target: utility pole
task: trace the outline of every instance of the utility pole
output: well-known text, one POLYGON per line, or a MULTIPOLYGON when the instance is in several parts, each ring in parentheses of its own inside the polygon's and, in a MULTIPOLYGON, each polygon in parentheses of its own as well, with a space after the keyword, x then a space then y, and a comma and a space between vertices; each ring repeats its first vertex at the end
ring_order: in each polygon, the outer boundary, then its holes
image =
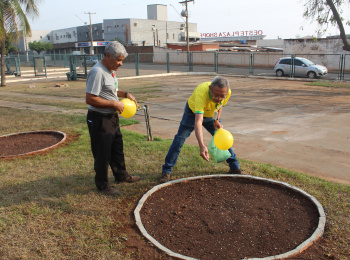
POLYGON ((187 57, 189 54, 189 33, 188 16, 188 2, 194 2, 194 0, 186 0, 178 3, 185 4, 185 13, 183 12, 182 11, 181 15, 186 17, 186 36, 187 52, 187 57))
POLYGON ((89 14, 90 24, 90 37, 91 41, 90 54, 94 54, 93 44, 93 40, 92 27, 91 18, 91 14, 95 14, 97 13, 86 12, 88 13, 84 12, 85 14, 89 14))

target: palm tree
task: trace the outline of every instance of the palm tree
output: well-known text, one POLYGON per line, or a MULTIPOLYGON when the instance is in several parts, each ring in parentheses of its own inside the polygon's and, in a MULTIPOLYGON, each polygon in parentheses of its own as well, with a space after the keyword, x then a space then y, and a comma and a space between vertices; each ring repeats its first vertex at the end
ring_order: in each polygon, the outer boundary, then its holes
POLYGON ((15 40, 18 39, 20 30, 23 30, 25 33, 24 37, 31 35, 31 29, 26 15, 38 16, 39 12, 38 11, 37 4, 38 0, 0 0, 0 42, 1 48, 0 52, 1 56, 1 86, 6 86, 5 69, 5 46, 6 36, 8 33, 12 33, 15 40))

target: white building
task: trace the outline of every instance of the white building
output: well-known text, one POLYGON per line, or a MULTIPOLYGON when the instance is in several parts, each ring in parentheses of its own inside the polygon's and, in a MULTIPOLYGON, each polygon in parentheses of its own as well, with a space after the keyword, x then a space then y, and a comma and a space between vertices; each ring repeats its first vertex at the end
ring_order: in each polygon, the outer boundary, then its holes
MULTIPOLYGON (((147 6, 148 19, 104 19, 102 23, 92 25, 93 31, 93 37, 94 53, 102 53, 105 43, 116 39, 126 46, 153 46, 166 47, 167 42, 177 42, 186 41, 185 33, 186 24, 183 22, 168 21, 167 6, 158 4, 147 6)), ((84 53, 88 53, 91 45, 90 34, 87 26, 80 26, 50 31, 46 31, 41 37, 33 39, 32 37, 26 39, 26 43, 36 40, 49 41, 53 44, 55 53, 70 53, 78 50, 84 53)), ((200 35, 197 31, 197 23, 189 23, 189 41, 199 41, 200 35)), ((23 53, 27 50, 23 44, 19 48, 23 53)), ((36 31, 36 33, 42 31, 36 31)))

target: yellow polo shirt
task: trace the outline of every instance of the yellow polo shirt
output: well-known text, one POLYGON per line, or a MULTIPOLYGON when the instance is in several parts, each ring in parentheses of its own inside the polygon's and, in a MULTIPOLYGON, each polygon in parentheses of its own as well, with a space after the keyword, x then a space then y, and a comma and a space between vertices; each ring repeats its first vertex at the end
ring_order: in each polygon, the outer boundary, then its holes
POLYGON ((219 110, 222 107, 226 105, 231 95, 231 91, 229 88, 228 92, 227 97, 219 103, 217 103, 213 102, 209 88, 211 82, 204 82, 196 87, 192 94, 188 100, 188 104, 193 113, 198 113, 203 114, 204 117, 213 117, 215 111, 219 110))

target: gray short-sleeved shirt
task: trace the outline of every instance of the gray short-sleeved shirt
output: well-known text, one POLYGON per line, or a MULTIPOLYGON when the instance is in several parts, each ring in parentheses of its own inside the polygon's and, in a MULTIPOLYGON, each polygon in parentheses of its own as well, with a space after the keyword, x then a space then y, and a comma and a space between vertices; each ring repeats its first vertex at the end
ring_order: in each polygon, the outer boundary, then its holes
MULTIPOLYGON (((119 100, 117 95, 118 89, 118 81, 114 73, 112 73, 104 66, 99 61, 95 66, 91 68, 90 72, 88 73, 86 83, 86 92, 104 99, 109 100, 119 100)), ((97 108, 90 105, 89 104, 88 109, 90 110, 106 114, 111 114, 117 111, 113 108, 97 108)))

